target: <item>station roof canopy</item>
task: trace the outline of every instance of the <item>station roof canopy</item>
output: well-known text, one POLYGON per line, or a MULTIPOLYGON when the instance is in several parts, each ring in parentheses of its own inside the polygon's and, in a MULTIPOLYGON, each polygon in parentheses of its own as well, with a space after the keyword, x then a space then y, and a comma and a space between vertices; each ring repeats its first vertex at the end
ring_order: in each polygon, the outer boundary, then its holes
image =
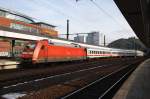
POLYGON ((0 11, 2 11, 15 15, 25 18, 33 22, 34 22, 33 18, 30 17, 26 15, 16 11, 12 11, 12 10, 0 7, 0 11))
POLYGON ((42 25, 41 24, 49 26, 55 28, 57 26, 53 25, 43 22, 37 22, 32 24, 42 25))
POLYGON ((150 0, 114 0, 116 4, 128 22, 131 27, 134 31, 137 36, 147 47, 150 47, 150 2, 149 4, 150 0))

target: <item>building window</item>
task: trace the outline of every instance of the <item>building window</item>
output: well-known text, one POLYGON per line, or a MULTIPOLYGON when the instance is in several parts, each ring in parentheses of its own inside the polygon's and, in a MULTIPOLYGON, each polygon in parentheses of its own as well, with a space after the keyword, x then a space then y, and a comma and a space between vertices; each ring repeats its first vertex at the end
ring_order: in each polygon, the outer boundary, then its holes
POLYGON ((23 30, 23 25, 12 23, 11 23, 10 27, 14 29, 21 30, 23 30))
POLYGON ((1 17, 5 17, 6 13, 7 12, 1 11, 0 10, 0 15, 1 17))
POLYGON ((31 32, 38 33, 39 32, 38 29, 27 26, 26 26, 19 24, 11 23, 11 24, 10 28, 17 29, 17 30, 21 30, 31 32))
POLYGON ((28 23, 32 23, 32 21, 26 18, 12 14, 8 13, 5 13, 5 17, 11 19, 24 22, 28 23))

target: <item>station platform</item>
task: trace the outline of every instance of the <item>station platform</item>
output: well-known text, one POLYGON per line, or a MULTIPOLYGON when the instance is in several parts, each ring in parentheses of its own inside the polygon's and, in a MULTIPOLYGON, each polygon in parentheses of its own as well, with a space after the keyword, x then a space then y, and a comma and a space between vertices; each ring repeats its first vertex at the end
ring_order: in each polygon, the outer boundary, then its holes
POLYGON ((147 59, 147 60, 140 64, 136 69, 125 82, 114 96, 113 99, 150 99, 150 59, 147 59))
POLYGON ((10 69, 17 68, 17 65, 21 63, 18 61, 17 61, 10 59, 0 59, 0 70, 6 69, 10 69))

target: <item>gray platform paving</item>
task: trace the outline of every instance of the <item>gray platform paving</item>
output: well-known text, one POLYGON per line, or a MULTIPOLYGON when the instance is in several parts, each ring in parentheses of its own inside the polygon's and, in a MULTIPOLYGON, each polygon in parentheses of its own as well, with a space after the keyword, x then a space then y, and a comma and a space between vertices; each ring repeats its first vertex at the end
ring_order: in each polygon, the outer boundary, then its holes
POLYGON ((115 95, 113 98, 114 99, 150 99, 150 59, 147 59, 147 60, 140 64, 137 68, 125 82, 115 95))

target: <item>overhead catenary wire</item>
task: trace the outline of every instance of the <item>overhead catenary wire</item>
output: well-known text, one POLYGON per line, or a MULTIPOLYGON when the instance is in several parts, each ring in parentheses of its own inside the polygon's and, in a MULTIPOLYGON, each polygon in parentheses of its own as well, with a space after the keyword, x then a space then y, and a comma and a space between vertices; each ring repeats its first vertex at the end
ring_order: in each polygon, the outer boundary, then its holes
MULTIPOLYGON (((129 30, 125 28, 122 24, 119 23, 121 22, 117 22, 119 21, 115 19, 114 16, 113 16, 110 14, 104 9, 99 5, 96 3, 96 0, 90 0, 88 1, 92 2, 93 5, 99 9, 99 11, 103 13, 109 18, 117 24, 115 25, 119 25, 122 29, 120 29, 126 32, 125 34, 128 34, 129 37, 131 32, 132 33, 131 31, 129 34, 129 30)), ((124 36, 124 33, 120 33, 120 35, 124 36)), ((76 2, 77 2, 81 0, 77 0, 76 2)))
MULTIPOLYGON (((107 17, 108 15, 108 18, 112 19, 116 24, 120 26, 123 30, 128 31, 125 27, 116 20, 111 14, 107 13, 107 11, 106 11, 94 1, 92 0, 90 0, 92 4, 93 4, 98 8, 100 12, 103 12, 107 17)), ((128 35, 130 34, 128 33, 127 31, 128 35)))
MULTIPOLYGON (((74 16, 71 16, 61 11, 60 9, 58 9, 55 7, 49 4, 49 1, 45 1, 46 3, 43 2, 40 2, 40 3, 37 1, 36 0, 32 0, 32 1, 29 0, 30 2, 33 2, 35 4, 35 3, 41 6, 41 7, 48 9, 51 8, 51 10, 55 11, 57 13, 65 18, 64 19, 68 20, 67 19, 70 19, 72 21, 76 22, 77 24, 79 24, 85 27, 85 26, 90 26, 89 24, 84 24, 85 22, 82 22, 82 20, 80 20, 74 17, 74 16), (83 24, 84 24, 84 25, 83 24)), ((62 27, 65 27, 65 26, 62 26, 62 27)), ((60 25, 59 25, 60 26, 60 25)), ((92 25, 91 25, 92 26, 92 25)))
MULTIPOLYGON (((42 1, 44 2, 40 2, 37 0, 27 0, 35 4, 36 6, 36 4, 41 5, 39 6, 43 8, 50 9, 48 10, 44 13, 49 13, 50 10, 53 10, 59 14, 60 15, 67 19, 70 19, 72 21, 73 19, 73 21, 78 23, 79 24, 81 25, 79 26, 85 26, 86 25, 87 26, 89 24, 85 24, 88 22, 84 23, 86 22, 80 22, 83 20, 77 20, 79 19, 74 16, 70 15, 68 15, 68 13, 63 12, 62 9, 57 9, 60 7, 56 7, 50 4, 54 4, 53 3, 47 0, 46 1, 48 2, 42 1)), ((106 12, 105 9, 103 9, 106 15, 110 18, 113 18, 109 16, 113 16, 111 15, 108 13, 107 14, 107 10, 106 12)), ((58 25, 62 27, 60 28, 66 28, 65 25, 62 24, 58 25)), ((97 4, 99 6, 95 1, 91 1, 97 4)), ((35 18, 33 19, 40 20, 36 18, 35 18)), ((36 9, 35 7, 34 9, 36 9)))

